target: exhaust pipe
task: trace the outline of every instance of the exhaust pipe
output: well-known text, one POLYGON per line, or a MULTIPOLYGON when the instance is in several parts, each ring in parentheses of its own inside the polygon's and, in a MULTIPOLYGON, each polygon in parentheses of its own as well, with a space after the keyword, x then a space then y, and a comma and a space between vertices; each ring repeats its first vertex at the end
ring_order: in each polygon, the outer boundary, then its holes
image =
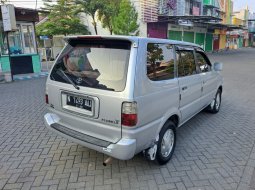
POLYGON ((103 163, 104 167, 105 166, 111 162, 112 161, 112 157, 108 157, 103 163))

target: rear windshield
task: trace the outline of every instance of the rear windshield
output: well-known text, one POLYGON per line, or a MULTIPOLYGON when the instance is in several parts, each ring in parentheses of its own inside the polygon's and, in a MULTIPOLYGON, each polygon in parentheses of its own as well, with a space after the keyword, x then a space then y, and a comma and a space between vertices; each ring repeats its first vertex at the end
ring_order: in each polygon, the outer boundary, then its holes
POLYGON ((87 87, 100 89, 114 91, 123 91, 125 87, 126 82, 127 68, 129 60, 130 55, 131 41, 115 40, 91 40, 72 39, 64 49, 61 54, 58 58, 54 66, 50 76, 51 80, 66 83, 70 83, 70 80, 78 86, 83 86, 87 87))

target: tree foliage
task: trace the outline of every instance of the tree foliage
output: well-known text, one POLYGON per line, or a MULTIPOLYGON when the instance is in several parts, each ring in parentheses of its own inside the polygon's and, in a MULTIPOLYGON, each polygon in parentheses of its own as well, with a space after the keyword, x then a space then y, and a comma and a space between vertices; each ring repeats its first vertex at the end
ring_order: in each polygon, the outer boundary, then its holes
POLYGON ((155 64, 156 61, 160 61, 164 59, 163 52, 162 48, 159 47, 159 44, 155 44, 149 43, 151 44, 148 44, 147 50, 147 54, 148 60, 151 64, 155 64))
POLYGON ((78 16, 76 16, 80 13, 84 13, 92 17, 92 24, 94 28, 96 35, 98 34, 97 27, 97 19, 99 19, 102 23, 103 28, 107 28, 111 34, 113 33, 119 35, 138 35, 138 26, 137 21, 138 15, 134 7, 129 0, 69 0, 57 0, 57 4, 51 4, 52 0, 44 0, 45 8, 49 12, 48 19, 45 23, 40 24, 37 28, 37 33, 40 35, 55 35, 62 34, 66 35, 71 34, 87 34, 89 33, 86 26, 82 25, 78 16))
POLYGON ((134 34, 137 35, 137 31, 139 26, 137 23, 138 14, 134 7, 129 0, 121 0, 119 7, 119 10, 116 16, 114 17, 113 18, 112 27, 113 25, 113 31, 115 34, 122 35, 130 35, 134 34))
POLYGON ((153 74, 154 78, 156 78, 156 61, 162 61, 164 58, 163 52, 162 48, 159 47, 159 44, 154 44, 150 43, 152 44, 148 44, 147 51, 147 55, 148 61, 151 65, 152 66, 153 74))
POLYGON ((114 18, 118 15, 119 11, 120 3, 121 0, 113 0, 109 1, 107 0, 103 0, 103 4, 101 9, 99 9, 98 13, 98 17, 99 19, 102 23, 102 27, 108 29, 111 35, 112 35, 113 31, 113 22, 114 18))
POLYGON ((97 36, 98 33, 97 28, 96 15, 97 11, 101 9, 102 9, 103 5, 103 1, 101 0, 77 0, 75 1, 78 6, 78 8, 77 13, 82 12, 87 14, 92 17, 92 24, 94 27, 94 29, 97 36))
POLYGON ((36 29, 38 35, 48 35, 50 36, 55 35, 59 35, 80 34, 89 34, 87 27, 80 22, 80 18, 75 14, 76 6, 73 2, 72 0, 57 0, 57 4, 50 4, 51 0, 45 0, 44 2, 45 8, 43 9, 50 13, 48 15, 48 20, 43 23, 38 25, 36 29))

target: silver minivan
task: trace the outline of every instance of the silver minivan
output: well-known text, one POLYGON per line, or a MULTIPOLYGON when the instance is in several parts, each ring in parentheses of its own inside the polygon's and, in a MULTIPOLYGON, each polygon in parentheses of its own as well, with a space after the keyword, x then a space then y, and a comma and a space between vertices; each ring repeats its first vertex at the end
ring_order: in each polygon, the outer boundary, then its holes
POLYGON ((45 125, 56 133, 77 143, 123 161, 131 158, 142 151, 148 160, 156 160, 160 164, 164 164, 169 161, 175 149, 176 137, 176 129, 182 125, 196 114, 205 109, 212 113, 216 113, 220 110, 223 79, 219 73, 222 69, 222 63, 211 63, 202 48, 195 44, 170 40, 124 36, 72 36, 65 39, 67 44, 61 52, 51 70, 46 83, 46 102, 48 106, 48 112, 44 117, 45 125))

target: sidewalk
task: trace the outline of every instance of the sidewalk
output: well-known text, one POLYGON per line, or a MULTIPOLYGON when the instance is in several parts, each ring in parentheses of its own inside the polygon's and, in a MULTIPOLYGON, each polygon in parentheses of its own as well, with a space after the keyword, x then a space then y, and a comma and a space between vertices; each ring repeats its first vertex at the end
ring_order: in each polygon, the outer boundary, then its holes
MULTIPOLYGON (((39 73, 33 73, 23 74, 13 75, 13 81, 28 80, 37 78, 46 77, 48 76, 48 72, 49 72, 54 62, 55 61, 44 61, 46 62, 41 62, 41 72, 39 73)), ((5 78, 3 73, 0 73, 0 83, 5 83, 5 78)))
POLYGON ((41 69, 43 72, 47 72, 50 71, 51 68, 54 62, 55 61, 44 61, 42 62, 41 63, 41 69))

